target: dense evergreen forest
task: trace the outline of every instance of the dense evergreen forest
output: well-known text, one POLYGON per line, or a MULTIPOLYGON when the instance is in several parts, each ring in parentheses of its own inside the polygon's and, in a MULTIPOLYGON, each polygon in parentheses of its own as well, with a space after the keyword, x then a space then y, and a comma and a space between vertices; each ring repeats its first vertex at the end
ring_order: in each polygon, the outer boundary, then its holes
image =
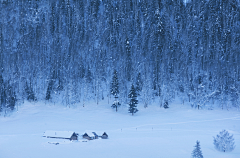
POLYGON ((94 100, 97 104, 102 100, 114 98, 110 90, 114 74, 118 78, 119 93, 118 98, 122 105, 129 102, 128 94, 133 84, 136 88, 139 102, 146 107, 155 102, 161 106, 168 102, 170 108, 174 99, 180 98, 183 104, 188 102, 193 107, 207 107, 214 104, 223 108, 240 106, 240 6, 238 0, 190 0, 186 3, 182 0, 58 0, 0 0, 0 77, 1 111, 15 109, 17 105, 27 100, 34 101, 56 102, 67 105, 79 104, 83 106, 90 100, 94 100))

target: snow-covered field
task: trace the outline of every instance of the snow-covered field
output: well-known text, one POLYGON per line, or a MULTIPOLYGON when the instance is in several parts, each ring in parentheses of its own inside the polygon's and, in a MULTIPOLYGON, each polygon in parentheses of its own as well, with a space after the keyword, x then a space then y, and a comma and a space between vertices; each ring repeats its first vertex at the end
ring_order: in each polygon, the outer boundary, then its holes
POLYGON ((84 107, 67 107, 41 104, 41 103, 32 104, 28 103, 20 107, 18 112, 8 117, 0 117, 0 158, 80 158, 78 157, 87 158, 186 158, 191 157, 191 153, 197 140, 199 139, 204 158, 240 158, 240 112, 232 109, 230 111, 217 109, 211 110, 199 110, 173 105, 167 110, 153 105, 146 109, 139 105, 139 112, 133 116, 127 113, 127 107, 121 107, 117 113, 106 104, 99 105, 89 104, 84 107), (42 136, 45 130, 68 131, 74 131, 81 134, 86 130, 99 131, 106 131, 110 138, 106 140, 100 139, 84 142, 80 138, 78 142, 71 142, 66 140, 46 138, 42 136), (213 145, 213 136, 216 136, 223 129, 228 130, 230 134, 234 134, 236 148, 232 152, 226 153, 216 151, 213 145), (51 144, 56 142, 60 143, 57 145, 51 144))

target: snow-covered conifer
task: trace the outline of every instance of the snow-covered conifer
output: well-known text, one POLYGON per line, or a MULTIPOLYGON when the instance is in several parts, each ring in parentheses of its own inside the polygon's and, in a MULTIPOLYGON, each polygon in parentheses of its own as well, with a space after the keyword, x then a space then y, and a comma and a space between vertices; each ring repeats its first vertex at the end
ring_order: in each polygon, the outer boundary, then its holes
POLYGON ((117 112, 117 108, 121 105, 117 100, 119 92, 119 85, 118 81, 117 72, 118 71, 114 70, 113 76, 110 89, 111 94, 114 96, 115 100, 112 105, 111 107, 116 109, 116 113, 117 112))
POLYGON ((138 112, 137 106, 138 102, 137 98, 136 89, 135 89, 133 84, 132 84, 130 92, 128 96, 130 98, 129 107, 129 113, 133 114, 132 115, 137 112, 138 112))
POLYGON ((200 143, 201 142, 197 141, 195 147, 194 145, 194 150, 192 152, 192 158, 203 158, 202 152, 200 147, 200 143))
POLYGON ((119 90, 119 85, 118 81, 117 72, 118 71, 114 70, 113 77, 112 79, 110 91, 111 93, 114 97, 114 98, 118 98, 119 90))

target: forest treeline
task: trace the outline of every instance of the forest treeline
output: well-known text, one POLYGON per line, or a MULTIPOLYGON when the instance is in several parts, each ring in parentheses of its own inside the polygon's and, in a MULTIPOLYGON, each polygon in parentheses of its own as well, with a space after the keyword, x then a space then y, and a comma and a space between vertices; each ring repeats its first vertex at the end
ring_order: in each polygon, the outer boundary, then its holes
POLYGON ((190 0, 186 3, 180 0, 59 0, 0 0, 0 78, 1 110, 14 109, 17 103, 25 100, 59 102, 65 105, 70 105, 79 103, 83 105, 89 100, 93 100, 97 103, 110 97, 110 89, 114 70, 116 70, 119 83, 119 99, 122 104, 129 102, 128 95, 132 84, 139 89, 138 96, 139 103, 143 103, 146 108, 154 101, 161 106, 167 101, 171 108, 171 102, 178 97, 184 103, 189 102, 194 107, 202 107, 218 103, 221 107, 239 106, 240 84, 240 8, 238 0, 190 0))

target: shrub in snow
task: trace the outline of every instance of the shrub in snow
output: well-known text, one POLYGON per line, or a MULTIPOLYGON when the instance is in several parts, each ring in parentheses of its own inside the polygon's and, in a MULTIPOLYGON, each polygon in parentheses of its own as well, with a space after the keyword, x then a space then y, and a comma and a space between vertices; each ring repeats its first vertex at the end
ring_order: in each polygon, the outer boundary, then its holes
POLYGON ((121 106, 122 105, 118 102, 120 101, 114 101, 111 107, 116 109, 116 113, 117 112, 117 108, 121 106))
POLYGON ((233 135, 231 135, 227 132, 229 131, 224 130, 220 132, 219 135, 218 134, 215 138, 214 136, 214 144, 216 149, 223 152, 229 152, 233 150, 234 150, 235 146, 233 135))
POLYGON ((164 103, 164 107, 165 109, 169 108, 168 101, 165 101, 164 103))
POLYGON ((194 150, 192 152, 192 158, 203 158, 202 152, 200 147, 200 143, 201 142, 197 141, 195 147, 194 145, 194 150))

